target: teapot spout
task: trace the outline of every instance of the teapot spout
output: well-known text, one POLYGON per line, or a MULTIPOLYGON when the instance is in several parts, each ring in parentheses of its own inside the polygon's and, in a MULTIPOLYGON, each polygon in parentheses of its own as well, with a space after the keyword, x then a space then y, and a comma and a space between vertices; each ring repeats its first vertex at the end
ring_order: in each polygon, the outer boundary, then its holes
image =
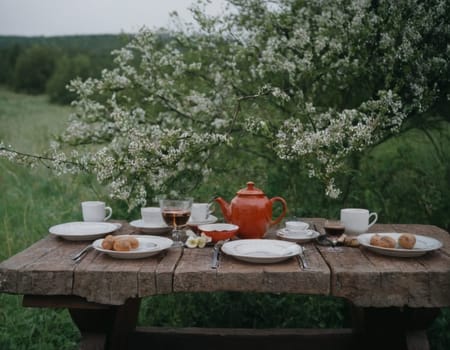
POLYGON ((216 197, 214 200, 219 204, 223 215, 225 220, 228 222, 231 222, 231 209, 230 204, 220 197, 216 197))

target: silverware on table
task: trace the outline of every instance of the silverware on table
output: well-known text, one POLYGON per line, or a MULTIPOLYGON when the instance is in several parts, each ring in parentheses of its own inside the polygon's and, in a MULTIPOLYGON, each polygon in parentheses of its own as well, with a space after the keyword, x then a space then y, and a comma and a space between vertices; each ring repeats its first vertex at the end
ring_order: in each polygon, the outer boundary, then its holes
POLYGON ((225 240, 220 240, 214 245, 213 249, 213 253, 211 265, 211 268, 215 269, 218 267, 219 261, 220 250, 222 246, 225 242, 225 240))
POLYGON ((86 255, 89 250, 93 248, 93 246, 94 245, 90 244, 84 248, 79 252, 72 257, 72 260, 77 263, 81 261, 86 255))
POLYGON ((300 246, 300 252, 298 256, 299 260, 301 263, 303 269, 308 269, 309 267, 309 265, 307 261, 306 256, 304 252, 305 250, 303 246, 300 246))

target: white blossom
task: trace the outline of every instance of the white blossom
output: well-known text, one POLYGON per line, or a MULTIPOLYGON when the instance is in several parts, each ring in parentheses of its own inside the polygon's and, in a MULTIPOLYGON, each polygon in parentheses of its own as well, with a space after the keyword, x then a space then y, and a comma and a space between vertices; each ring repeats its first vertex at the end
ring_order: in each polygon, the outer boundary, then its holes
MULTIPOLYGON (((216 18, 197 11, 196 16, 200 29, 194 33, 189 26, 179 26, 162 45, 160 33, 143 28, 122 49, 113 51, 115 67, 103 70, 100 78, 76 79, 69 84, 69 89, 78 95, 72 105, 74 110, 69 125, 44 157, 28 157, 28 164, 36 164, 44 161, 59 174, 86 171, 93 173, 101 183, 107 185, 112 198, 126 201, 130 209, 144 204, 161 191, 180 193, 191 177, 193 183, 214 173, 212 158, 220 158, 221 152, 239 154, 243 138, 250 138, 277 162, 301 162, 309 177, 322 180, 326 195, 335 198, 341 194, 336 176, 345 172, 346 159, 375 145, 391 134, 399 131, 405 119, 419 113, 427 113, 440 97, 448 94, 436 80, 449 72, 448 43, 439 51, 433 48, 422 49, 428 37, 439 38, 448 36, 448 23, 438 20, 445 17, 448 7, 447 2, 435 0, 428 6, 417 0, 406 2, 379 2, 376 9, 370 0, 293 2, 283 0, 278 2, 233 0, 229 5, 229 9, 216 18), (76 152, 67 151, 68 146, 74 148, 76 152)), ((26 164, 27 157, 1 143, 0 156, 26 164)))

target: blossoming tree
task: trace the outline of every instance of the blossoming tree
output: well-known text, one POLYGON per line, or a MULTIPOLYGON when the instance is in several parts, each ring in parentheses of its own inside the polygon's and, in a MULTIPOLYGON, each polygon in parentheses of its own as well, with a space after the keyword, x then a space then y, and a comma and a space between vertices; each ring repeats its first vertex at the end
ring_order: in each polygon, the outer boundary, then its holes
POLYGON ((347 171, 347 158, 353 154, 362 152, 400 130, 405 122, 439 114, 439 107, 448 100, 448 21, 449 1, 375 1, 353 0, 319 1, 279 0, 229 0, 227 10, 218 17, 206 16, 202 3, 192 9, 197 23, 195 27, 186 26, 166 36, 143 29, 122 49, 114 52, 115 68, 104 71, 99 79, 75 80, 69 86, 79 97, 73 102, 74 112, 67 130, 53 143, 48 154, 35 157, 20 154, 1 144, 1 155, 20 161, 46 160, 59 173, 85 171, 95 173, 99 181, 109 186, 111 197, 126 201, 130 208, 142 205, 155 194, 170 190, 187 192, 216 170, 224 176, 232 176, 235 169, 225 167, 227 160, 242 157, 248 172, 254 168, 265 169, 289 162, 301 163, 309 177, 321 180, 327 195, 334 198, 340 195, 339 175, 347 171))

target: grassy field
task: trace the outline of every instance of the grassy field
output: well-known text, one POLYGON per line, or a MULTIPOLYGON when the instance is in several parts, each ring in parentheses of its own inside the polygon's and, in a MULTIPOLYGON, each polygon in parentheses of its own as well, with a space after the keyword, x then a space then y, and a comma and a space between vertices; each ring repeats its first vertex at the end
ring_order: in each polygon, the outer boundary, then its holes
MULTIPOLYGON (((339 327, 348 323, 348 312, 343 302, 330 298, 319 298, 309 296, 229 293, 186 294, 145 298, 139 319, 140 325, 240 327, 339 327), (281 308, 288 311, 282 313, 276 312, 281 308)), ((44 168, 31 169, 13 164, 0 158, 0 262, 18 252, 47 234, 48 227, 57 223, 81 219, 80 201, 93 198, 105 200, 113 207, 118 218, 132 219, 122 212, 118 203, 110 202, 94 179, 87 176, 67 176, 55 178, 44 168)), ((80 335, 72 323, 69 314, 64 310, 28 309, 21 307, 21 297, 0 293, 0 349, 75 349, 80 335)), ((56 133, 64 127, 70 113, 70 108, 49 105, 45 96, 28 96, 15 94, 0 88, 0 141, 13 144, 19 150, 36 153, 45 149, 50 135, 56 133)), ((392 146, 379 148, 373 155, 378 172, 366 171, 375 177, 392 176, 382 168, 396 159, 404 146, 408 152, 419 144, 410 145, 405 141, 395 140, 392 146)), ((433 350, 450 349, 450 311, 446 308, 429 331, 433 350)), ((395 211, 396 205, 395 199, 380 195, 377 203, 387 211, 395 211)), ((410 171, 406 174, 397 174, 400 185, 409 181, 410 171)), ((361 186, 369 185, 373 180, 369 176, 361 180, 361 186)), ((407 191, 397 186, 386 190, 407 191)), ((407 139, 417 139, 418 135, 414 134, 407 139)), ((410 166, 402 163, 399 167, 410 166)), ((425 220, 433 220, 432 215, 425 220)), ((432 181, 432 176, 426 181, 432 181)))

